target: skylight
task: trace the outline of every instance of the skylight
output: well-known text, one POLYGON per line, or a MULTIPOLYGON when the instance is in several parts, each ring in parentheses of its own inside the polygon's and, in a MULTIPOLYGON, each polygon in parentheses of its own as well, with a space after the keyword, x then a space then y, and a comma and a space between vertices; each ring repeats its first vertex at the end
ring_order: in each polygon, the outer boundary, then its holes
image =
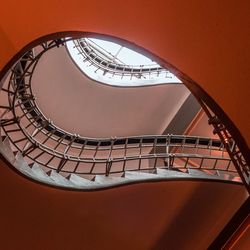
POLYGON ((140 65, 156 65, 160 67, 161 66, 157 64, 145 56, 120 45, 116 44, 112 42, 101 40, 100 39, 88 38, 87 40, 91 42, 93 45, 97 45, 101 50, 105 52, 109 55, 113 57, 113 60, 118 62, 119 63, 133 66, 140 65))
POLYGON ((127 87, 151 85, 169 83, 182 83, 179 79, 167 69, 163 68, 158 64, 149 58, 135 51, 116 43, 100 39, 92 38, 84 38, 80 39, 67 41, 67 48, 71 57, 82 71, 90 78, 96 81, 110 85, 127 87))

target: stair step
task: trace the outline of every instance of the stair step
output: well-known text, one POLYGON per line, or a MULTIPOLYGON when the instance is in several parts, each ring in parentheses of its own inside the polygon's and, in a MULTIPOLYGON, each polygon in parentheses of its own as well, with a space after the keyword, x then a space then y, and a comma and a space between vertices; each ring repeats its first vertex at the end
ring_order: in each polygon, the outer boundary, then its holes
POLYGON ((11 163, 13 164, 15 160, 15 156, 12 150, 9 138, 7 137, 6 136, 2 142, 2 137, 0 140, 0 153, 2 153, 5 158, 11 163))
POLYGON ((31 168, 34 174, 33 176, 38 180, 39 180, 46 183, 50 183, 54 184, 54 182, 41 167, 38 163, 34 162, 36 163, 33 163, 32 168, 31 168))
POLYGON ((75 174, 70 174, 69 178, 70 182, 74 184, 74 187, 79 188, 93 188, 95 185, 96 184, 92 181, 81 177, 75 174))
POLYGON ((55 171, 56 170, 51 170, 49 173, 49 177, 53 180, 56 185, 64 186, 69 187, 73 187, 74 185, 71 181, 67 179, 60 174, 55 171))
POLYGON ((155 179, 160 178, 155 174, 147 173, 143 172, 133 171, 126 171, 125 173, 125 177, 124 177, 125 179, 134 180, 150 179, 155 179))
POLYGON ((195 169, 188 169, 189 174, 193 177, 202 178, 215 179, 219 179, 219 177, 215 175, 209 174, 206 173, 201 170, 195 169))
POLYGON ((100 175, 96 175, 95 180, 94 182, 99 184, 106 185, 110 185, 124 183, 129 181, 127 180, 126 179, 126 178, 111 176, 100 175))
POLYGON ((233 176, 232 181, 237 182, 238 182, 242 183, 242 181, 240 177, 238 176, 233 176))
POLYGON ((52 179, 47 175, 37 163, 34 163, 31 168, 26 161, 24 159, 21 153, 19 151, 16 155, 14 164, 13 164, 15 168, 19 170, 22 173, 39 181, 41 181, 47 183, 54 183, 52 179))
POLYGON ((187 173, 186 173, 179 171, 169 170, 165 169, 157 168, 157 175, 165 178, 180 178, 180 177, 182 178, 189 177, 187 178, 192 177, 187 173))
POLYGON ((15 160, 13 164, 16 169, 17 169, 22 173, 31 177, 35 177, 34 176, 33 170, 32 170, 24 159, 21 153, 22 152, 17 152, 16 157, 15 155, 15 160))
POLYGON ((217 170, 217 175, 221 178, 225 180, 233 180, 235 176, 228 173, 226 173, 223 171, 217 170))

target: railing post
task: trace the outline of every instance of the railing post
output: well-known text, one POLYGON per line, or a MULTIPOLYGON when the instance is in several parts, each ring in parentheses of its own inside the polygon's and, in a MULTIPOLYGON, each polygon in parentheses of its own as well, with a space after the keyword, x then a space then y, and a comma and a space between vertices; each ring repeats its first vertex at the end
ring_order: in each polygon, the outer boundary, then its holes
POLYGON ((250 195, 250 167, 245 160, 245 159, 240 150, 236 144, 236 141, 232 142, 233 139, 229 132, 223 123, 219 118, 219 117, 211 113, 211 111, 207 108, 206 104, 201 101, 200 103, 203 109, 209 118, 208 123, 214 127, 214 129, 213 133, 218 135, 220 139, 223 143, 240 177, 250 195))
POLYGON ((112 163, 113 159, 111 158, 109 158, 106 163, 106 167, 105 176, 109 176, 112 165, 112 163))

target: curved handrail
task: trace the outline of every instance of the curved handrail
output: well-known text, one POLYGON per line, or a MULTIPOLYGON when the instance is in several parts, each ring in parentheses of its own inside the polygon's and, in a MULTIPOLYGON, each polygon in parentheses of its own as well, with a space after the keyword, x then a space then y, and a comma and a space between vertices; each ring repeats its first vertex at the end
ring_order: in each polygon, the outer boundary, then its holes
POLYGON ((181 83, 181 81, 167 69, 162 67, 158 64, 142 65, 130 65, 114 61, 106 56, 103 56, 101 51, 91 45, 85 37, 81 39, 77 39, 66 43, 69 54, 72 59, 83 72, 85 74, 92 79, 99 82, 110 85, 117 86, 129 87, 134 86, 148 86, 157 84, 172 83, 181 83), (136 82, 134 81, 130 81, 136 78, 136 82), (81 58, 79 61, 79 57, 81 58), (113 80, 118 79, 120 80, 113 80))
POLYGON ((170 73, 170 71, 155 64, 147 65, 130 65, 118 63, 114 63, 111 61, 109 61, 104 58, 100 57, 84 38, 80 39, 74 40, 75 46, 78 50, 80 55, 81 54, 84 58, 84 59, 88 59, 92 62, 98 67, 99 67, 104 70, 103 71, 107 70, 111 72, 111 73, 128 74, 132 74, 136 75, 146 73, 150 74, 155 72, 158 76, 161 73, 170 73))

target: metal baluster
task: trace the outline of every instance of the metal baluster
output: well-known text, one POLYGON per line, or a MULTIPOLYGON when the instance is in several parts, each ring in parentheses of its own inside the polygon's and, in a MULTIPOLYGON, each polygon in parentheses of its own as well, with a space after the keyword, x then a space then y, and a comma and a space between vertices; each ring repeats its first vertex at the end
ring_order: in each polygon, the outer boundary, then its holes
POLYGON ((93 161, 92 167, 91 168, 90 173, 93 173, 94 167, 95 169, 96 161, 96 156, 98 152, 99 146, 100 148, 101 141, 98 141, 98 143, 96 147, 95 152, 92 159, 93 161))
POLYGON ((126 163, 127 151, 128 138, 126 138, 124 148, 124 158, 122 171, 125 172, 126 163))
POLYGON ((139 147, 139 170, 141 170, 141 163, 142 159, 141 161, 142 153, 142 138, 140 138, 139 147))

